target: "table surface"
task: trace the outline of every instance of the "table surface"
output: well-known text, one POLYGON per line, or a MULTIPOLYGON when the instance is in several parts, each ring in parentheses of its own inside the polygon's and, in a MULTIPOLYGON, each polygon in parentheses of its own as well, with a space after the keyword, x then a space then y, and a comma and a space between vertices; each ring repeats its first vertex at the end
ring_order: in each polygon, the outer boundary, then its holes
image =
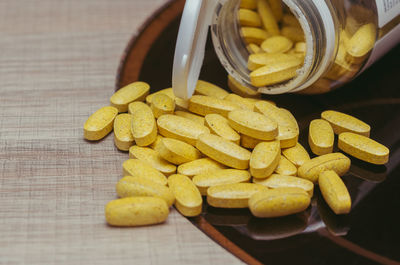
POLYGON ((214 242, 173 209, 166 224, 139 228, 113 228, 106 225, 104 218, 104 205, 115 197, 115 184, 121 176, 121 164, 129 156, 114 147, 112 134, 99 143, 88 143, 83 138, 82 125, 92 112, 108 103, 109 98, 113 92, 116 74, 121 55, 129 39, 151 13, 167 0, 18 0, 2 0, 0 4, 0 84, 0 264, 186 264, 241 264, 239 260, 214 242))

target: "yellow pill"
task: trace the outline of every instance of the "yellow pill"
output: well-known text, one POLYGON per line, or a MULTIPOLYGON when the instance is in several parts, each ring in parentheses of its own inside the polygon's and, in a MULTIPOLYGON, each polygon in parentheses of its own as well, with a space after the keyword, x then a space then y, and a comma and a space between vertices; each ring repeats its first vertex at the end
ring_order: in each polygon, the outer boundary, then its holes
POLYGON ((288 26, 284 26, 281 30, 281 35, 286 37, 294 42, 304 42, 305 40, 304 34, 302 29, 299 27, 288 26))
POLYGON ((284 14, 282 18, 282 24, 285 26, 289 26, 301 28, 300 24, 298 20, 294 15, 290 14, 284 14))
POLYGON ((266 39, 271 36, 268 32, 262 29, 254 27, 241 27, 240 31, 241 33, 242 38, 244 39, 246 43, 253 43, 259 45, 266 39))
POLYGON ((310 197, 307 192, 302 189, 293 187, 286 187, 282 188, 270 189, 264 192, 259 192, 250 197, 249 202, 249 206, 250 210, 254 216, 259 217, 265 218, 270 217, 278 217, 285 216, 301 212, 308 208, 310 204, 310 197))
POLYGON ((280 140, 281 148, 287 148, 295 146, 298 140, 299 132, 299 128, 296 120, 293 116, 288 110, 281 108, 275 106, 266 101, 260 101, 255 104, 255 111, 263 114, 273 120, 277 122, 278 126, 278 136, 275 138, 280 140))
POLYGON ((250 54, 254 54, 258 53, 262 51, 260 47, 257 44, 251 43, 246 46, 248 47, 246 47, 250 54))
POLYGON ((195 145, 200 134, 209 133, 209 129, 203 125, 201 125, 189 119, 182 117, 170 114, 166 114, 158 118, 157 123, 160 134, 166 137, 175 139, 183 141, 194 146, 195 145))
POLYGON ((195 122, 201 125, 205 125, 205 118, 195 114, 185 111, 175 111, 175 115, 186 118, 195 122))
POLYGON ((306 48, 307 50, 306 43, 304 42, 298 42, 295 44, 295 48, 294 48, 296 53, 304 53, 302 54, 306 53, 306 48))
POLYGON ((310 160, 310 157, 308 153, 305 149, 300 143, 296 143, 296 145, 292 147, 288 148, 282 149, 282 155, 284 156, 297 167, 301 166, 302 165, 306 162, 310 160))
POLYGON ((195 95, 190 99, 189 104, 189 111, 204 116, 208 114, 214 114, 212 113, 223 115, 221 116, 227 117, 228 113, 233 110, 241 109, 241 106, 235 103, 226 100, 208 96, 195 95))
POLYGON ((241 134, 240 139, 240 145, 245 148, 253 149, 258 143, 262 142, 262 140, 256 139, 252 137, 247 135, 241 134))
POLYGON ((210 172, 226 168, 226 166, 221 164, 218 162, 212 159, 208 158, 202 158, 195 160, 179 165, 177 170, 178 174, 187 175, 185 176, 192 177, 196 175, 205 174, 211 173, 210 172))
POLYGON ((152 149, 157 151, 158 153, 158 149, 161 142, 164 137, 160 135, 157 135, 157 137, 155 141, 150 145, 150 149, 151 147, 152 149))
POLYGON ((157 118, 165 114, 173 114, 175 109, 175 101, 171 98, 168 96, 164 94, 158 94, 153 96, 151 105, 151 109, 153 112, 155 118, 157 118))
POLYGON ((266 186, 271 189, 287 187, 295 187, 300 188, 306 191, 309 195, 311 198, 313 195, 314 185, 311 181, 293 176, 278 174, 273 174, 267 178, 263 179, 252 178, 254 183, 266 186))
POLYGON ((112 131, 113 127, 114 120, 119 112, 115 107, 107 106, 102 108, 101 108, 91 115, 87 120, 84 125, 84 138, 88 140, 99 140, 103 138, 112 131))
POLYGON ((362 57, 366 55, 369 51, 371 51, 375 44, 376 36, 376 28, 374 24, 370 23, 362 26, 361 26, 349 40, 346 44, 346 48, 349 55, 353 57, 362 57))
POLYGON ((261 45, 262 50, 268 53, 284 53, 288 51, 292 48, 293 44, 293 42, 289 39, 283 36, 282 36, 276 35, 278 36, 273 36, 265 40, 261 45))
POLYGON ((389 159, 389 149, 383 145, 365 136, 356 134, 349 132, 345 132, 340 134, 339 133, 338 144, 338 148, 343 151, 361 160, 374 164, 381 165, 387 163, 389 159))
POLYGON ((268 0, 269 3, 273 14, 277 22, 281 21, 283 15, 282 0, 268 0))
POLYGON ((228 95, 228 92, 225 90, 211 83, 205 81, 199 80, 197 83, 195 90, 195 94, 200 95, 213 97, 221 99, 225 98, 226 95, 228 95))
POLYGON ((232 93, 230 94, 229 94, 223 99, 232 102, 233 102, 239 105, 241 109, 245 109, 253 111, 254 107, 254 103, 238 95, 232 93))
POLYGON ((261 20, 258 13, 254 11, 247 9, 240 8, 238 12, 238 16, 239 22, 241 26, 260 27, 261 25, 261 20))
POLYGON ((257 69, 266 65, 278 63, 283 61, 298 60, 296 56, 290 54, 278 53, 268 53, 262 52, 264 53, 252 54, 248 57, 248 68, 251 72, 257 69))
POLYGON ((174 203, 175 198, 173 194, 169 189, 169 188, 164 185, 159 184, 148 179, 143 177, 138 177, 126 176, 120 179, 116 185, 116 190, 117 194, 120 198, 129 197, 147 197, 145 196, 154 197, 158 197, 162 199, 166 202, 169 207, 174 203))
POLYGON ((149 105, 151 105, 152 100, 154 96, 160 94, 164 94, 168 96, 173 99, 175 99, 175 94, 174 96, 173 89, 171 88, 165 88, 167 89, 163 89, 151 94, 146 97, 146 103, 149 105))
POLYGON ((110 99, 111 106, 117 108, 119 112, 127 112, 128 110, 128 104, 134 101, 144 101, 144 100, 149 93, 150 87, 147 83, 143 82, 135 82, 121 88, 112 95, 110 99))
POLYGON ((280 31, 272 10, 267 0, 259 0, 257 3, 257 8, 261 18, 263 25, 267 32, 271 34, 272 35, 279 35, 280 31))
POLYGON ((133 102, 129 104, 130 113, 132 114, 131 130, 137 146, 145 146, 149 145, 155 141, 157 136, 157 130, 156 121, 154 117, 153 113, 150 107, 142 102, 133 102))
POLYGON ((262 114, 248 110, 236 110, 229 113, 228 116, 229 125, 234 129, 239 132, 257 139, 264 140, 273 140, 278 134, 278 130, 277 123, 266 116, 262 114))
POLYGON ((214 207, 223 208, 247 208, 249 204, 248 203, 249 198, 254 194, 260 192, 265 192, 269 189, 266 187, 261 185, 250 183, 235 183, 233 184, 227 184, 214 186, 207 188, 207 200, 208 204, 214 207))
POLYGON ((336 111, 328 110, 321 113, 321 118, 329 122, 331 125, 335 134, 339 134, 343 132, 351 132, 355 133, 369 137, 370 133, 370 126, 364 122, 352 116, 336 111))
POLYGON ((199 191, 193 183, 187 176, 177 174, 173 174, 168 179, 168 185, 175 197, 175 207, 182 215, 190 217, 200 215, 202 208, 202 199, 201 195, 199 191))
POLYGON ((243 97, 254 98, 259 98, 261 97, 261 93, 257 92, 257 91, 250 88, 241 84, 237 81, 230 75, 228 75, 228 86, 232 92, 233 92, 243 97))
POLYGON ((114 123, 114 142, 116 146, 119 150, 126 151, 128 151, 130 147, 134 144, 134 139, 131 130, 131 124, 132 116, 131 114, 123 113, 124 114, 120 114, 115 118, 114 123))
POLYGON ((189 100, 185 100, 178 97, 175 97, 175 110, 182 111, 187 111, 188 109, 189 104, 189 100))
POLYGON ((269 65, 263 66, 250 73, 250 79, 253 86, 260 87, 267 86, 277 84, 291 79, 297 76, 297 71, 300 67, 303 61, 296 57, 290 60, 281 60, 269 65))
POLYGON ((125 161, 124 162, 122 166, 123 168, 123 173, 122 171, 123 176, 132 176, 137 177, 146 178, 152 181, 161 185, 166 185, 167 183, 167 179, 164 174, 163 174, 152 166, 151 164, 146 161, 141 160, 137 159, 129 159, 125 161))
POLYGON ((196 146, 202 153, 215 160, 223 164, 233 168, 240 169, 248 169, 249 163, 251 153, 247 150, 234 143, 216 135, 206 133, 199 136, 196 146))
POLYGON ((257 7, 257 0, 240 0, 240 8, 252 9, 256 9, 257 7))
POLYGON ((333 149, 334 141, 334 134, 333 130, 331 126, 327 121, 321 119, 317 119, 310 122, 309 129, 308 142, 310 146, 312 152, 317 155, 323 155, 328 153, 332 153, 333 149))
POLYGON ((278 174, 292 176, 296 176, 297 172, 297 170, 296 166, 283 156, 281 156, 279 160, 278 166, 276 167, 274 172, 278 174))
POLYGON ((169 214, 169 209, 167 203, 163 199, 156 197, 129 197, 111 201, 106 205, 105 210, 105 217, 108 224, 114 226, 136 226, 151 225, 160 223, 164 222, 167 218, 169 214))
POLYGON ((325 171, 321 173, 319 177, 318 182, 322 195, 327 203, 334 212, 336 214, 345 214, 350 212, 351 208, 351 198, 347 189, 341 178, 333 171, 329 170, 330 171, 325 171))
POLYGON ((280 156, 281 158, 280 151, 280 145, 279 141, 275 140, 275 141, 266 142, 262 142, 256 145, 251 154, 250 163, 250 172, 253 177, 258 178, 265 178, 271 175, 279 164, 280 156))
POLYGON ((231 128, 229 124, 227 119, 222 116, 218 114, 207 114, 205 117, 205 122, 206 126, 210 129, 210 132, 216 135, 220 136, 225 139, 233 142, 237 144, 241 143, 240 142, 240 136, 236 131, 231 128))
POLYGON ((318 180, 319 174, 324 171, 329 170, 334 170, 338 175, 343 176, 349 170, 351 162, 350 159, 341 153, 332 153, 316 157, 306 162, 298 168, 298 177, 310 180, 315 184, 318 180))
POLYGON ((204 174, 200 174, 193 177, 192 181, 197 187, 202 195, 207 195, 207 188, 218 185, 229 184, 240 183, 245 182, 249 182, 250 178, 249 172, 245 170, 231 169, 221 169, 223 170, 218 170, 204 174))
POLYGON ((176 166, 170 163, 161 157, 157 151, 147 147, 132 146, 129 150, 129 157, 132 158, 136 158, 142 161, 146 162, 159 171, 165 175, 168 176, 175 173, 176 171, 176 166))
POLYGON ((170 138, 163 138, 159 146, 158 151, 163 158, 171 163, 178 165, 198 159, 201 157, 201 153, 195 148, 193 146, 182 141, 170 138))

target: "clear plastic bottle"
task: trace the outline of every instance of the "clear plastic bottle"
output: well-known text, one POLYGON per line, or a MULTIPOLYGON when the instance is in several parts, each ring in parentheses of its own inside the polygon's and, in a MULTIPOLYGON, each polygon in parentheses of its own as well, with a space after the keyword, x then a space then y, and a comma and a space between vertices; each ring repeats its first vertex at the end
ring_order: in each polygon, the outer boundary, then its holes
POLYGON ((174 63, 173 86, 176 94, 186 98, 191 96, 200 71, 204 53, 205 35, 209 25, 215 50, 222 64, 230 75, 243 85, 266 94, 276 94, 297 92, 311 94, 328 92, 350 81, 383 55, 400 42, 400 1, 396 0, 281 0, 283 8, 291 12, 297 19, 304 33, 306 49, 303 65, 297 70, 297 75, 292 79, 276 84, 264 87, 254 87, 251 82, 247 65, 249 54, 247 46, 243 40, 237 13, 240 7, 240 0, 187 0, 179 31, 174 63))

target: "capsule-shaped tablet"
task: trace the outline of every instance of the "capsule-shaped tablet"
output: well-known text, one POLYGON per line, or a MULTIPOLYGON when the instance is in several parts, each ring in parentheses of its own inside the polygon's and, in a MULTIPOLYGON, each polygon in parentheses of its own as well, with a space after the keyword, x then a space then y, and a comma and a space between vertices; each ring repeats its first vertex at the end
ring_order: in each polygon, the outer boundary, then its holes
POLYGON ((296 176, 297 172, 297 170, 296 166, 283 156, 281 156, 278 164, 274 171, 274 172, 278 174, 292 176, 296 176))
POLYGON ((200 134, 209 133, 209 129, 205 126, 183 117, 178 116, 169 114, 165 114, 167 115, 163 115, 157 119, 157 123, 160 134, 166 137, 175 139, 183 141, 192 145, 196 145, 197 140, 200 134))
POLYGON ((253 177, 258 178, 265 178, 271 175, 274 171, 278 165, 281 156, 280 154, 281 150, 280 149, 280 145, 279 141, 275 140, 276 141, 263 142, 259 143, 253 150, 251 154, 250 163, 250 172, 253 177))
POLYGON ((300 24, 298 20, 294 15, 286 13, 287 14, 283 14, 282 20, 282 24, 285 26, 290 26, 297 27, 301 28, 300 24))
POLYGON ((272 217, 278 217, 285 216, 301 212, 308 208, 310 204, 310 197, 308 193, 302 189, 294 187, 286 187, 282 188, 270 189, 264 192, 259 192, 250 197, 249 202, 249 206, 250 210, 254 216, 259 217, 265 218, 272 217))
POLYGON ((241 134, 240 143, 241 146, 245 148, 253 149, 258 143, 262 142, 262 140, 256 139, 252 137, 247 135, 241 134))
POLYGON ((134 139, 131 130, 131 122, 132 118, 131 114, 123 113, 124 114, 120 114, 115 118, 114 123, 114 142, 116 147, 120 150, 124 151, 128 151, 130 147, 134 144, 134 139))
POLYGON ((374 24, 373 23, 369 23, 360 27, 355 33, 349 40, 346 44, 347 53, 353 57, 362 57, 366 55, 369 51, 371 51, 375 44, 376 36, 376 28, 374 24))
POLYGON ((228 113, 233 110, 241 109, 240 105, 233 102, 222 99, 207 96, 193 95, 189 102, 189 111, 204 116, 208 114, 219 114, 227 118, 228 113))
POLYGON ((189 106, 189 100, 185 100, 178 97, 175 97, 175 110, 182 111, 187 111, 189 106))
POLYGON ((267 32, 271 34, 272 35, 279 35, 280 31, 272 10, 267 0, 259 0, 257 3, 257 9, 260 15, 263 25, 267 32))
POLYGON ((157 130, 156 121, 153 114, 152 110, 149 106, 142 102, 133 102, 128 105, 131 115, 132 113, 131 131, 133 136, 135 140, 136 145, 141 146, 148 146, 156 140, 157 134, 157 130))
POLYGON ((236 110, 229 112, 228 117, 229 125, 234 129, 242 134, 248 135, 254 138, 262 140, 273 140, 278 134, 278 130, 277 123, 266 116, 262 114, 248 110, 236 110))
POLYGON ((164 137, 160 135, 157 135, 157 137, 155 141, 150 145, 150 149, 151 147, 152 149, 157 151, 158 153, 158 149, 161 142, 164 137))
POLYGON ((262 50, 257 44, 251 43, 246 46, 246 47, 250 54, 255 54, 261 52, 262 50))
POLYGON ((129 103, 133 102, 134 101, 144 101, 146 97, 149 93, 150 87, 147 83, 143 82, 134 82, 122 88, 121 88, 112 95, 110 99, 111 106, 117 108, 119 112, 127 112, 129 103))
POLYGON ((137 177, 146 178, 154 182, 162 185, 166 185, 167 183, 167 179, 164 174, 163 174, 152 166, 151 164, 145 161, 137 159, 129 159, 125 161, 124 162, 122 166, 123 168, 123 173, 122 171, 123 176, 132 176, 137 177))
POLYGON ((120 198, 129 197, 144 197, 148 196, 153 197, 158 197, 162 199, 166 202, 169 207, 174 203, 175 198, 173 194, 169 189, 169 188, 165 186, 152 181, 147 178, 143 177, 138 177, 126 176, 120 179, 116 185, 116 190, 117 194, 120 198))
POLYGON ((131 158, 135 158, 146 162, 159 171, 165 175, 168 176, 175 173, 176 171, 176 166, 170 163, 161 157, 157 151, 147 147, 132 146, 129 150, 129 157, 131 158))
POLYGON ((282 0, 268 0, 268 4, 269 3, 273 14, 276 21, 278 22, 282 20, 283 13, 282 0))
POLYGON ((320 119, 316 119, 310 122, 309 129, 308 142, 311 150, 314 154, 318 155, 322 155, 333 152, 334 138, 334 134, 333 130, 331 126, 327 121, 320 119))
POLYGON ((346 132, 339 134, 338 143, 338 148, 343 151, 361 160, 374 164, 381 165, 387 163, 389 159, 389 149, 385 146, 365 136, 349 132, 346 132))
POLYGON ((187 176, 177 174, 173 174, 168 179, 168 185, 175 197, 175 207, 182 215, 190 217, 200 215, 202 208, 202 199, 201 195, 199 191, 193 183, 187 176))
POLYGON ((341 153, 332 153, 316 157, 306 162, 298 168, 298 177, 304 178, 316 183, 321 172, 328 170, 334 170, 339 176, 343 176, 349 170, 351 162, 350 159, 341 153))
POLYGON ((146 102, 149 106, 150 104, 151 106, 152 100, 155 95, 162 94, 166 95, 173 99, 175 99, 175 94, 174 96, 173 89, 171 88, 165 88, 167 89, 163 89, 151 94, 146 97, 146 102))
POLYGON ((339 134, 343 132, 351 132, 355 133, 369 137, 370 133, 370 126, 364 122, 354 117, 347 114, 332 110, 328 110, 321 113, 321 118, 329 122, 331 125, 335 134, 339 134))
POLYGON ((237 144, 239 144, 240 140, 240 136, 236 131, 231 128, 229 124, 227 119, 222 116, 218 114, 209 114, 205 116, 205 122, 206 126, 210 129, 210 132, 216 135, 220 136, 225 139, 233 142, 237 144))
POLYGON ((240 8, 252 9, 253 10, 257 8, 257 0, 240 0, 240 8))
POLYGON ((154 95, 152 99, 151 108, 153 112, 155 118, 157 118, 164 114, 173 114, 175 109, 175 100, 166 95, 159 93, 161 94, 154 95))
POLYGON ((267 178, 263 179, 253 178, 253 183, 254 183, 266 186, 271 189, 287 187, 295 187, 300 188, 306 191, 309 195, 311 198, 313 195, 314 185, 311 181, 301 178, 298 177, 279 174, 273 174, 267 178))
POLYGON ((243 97, 255 98, 259 98, 261 97, 261 93, 257 92, 257 91, 250 88, 241 84, 237 81, 230 75, 228 75, 228 86, 231 91, 243 97))
POLYGON ((251 153, 247 150, 234 143, 216 135, 206 133, 199 136, 198 140, 196 145, 197 149, 207 156, 223 164, 233 168, 240 169, 247 169, 249 166, 249 162, 251 153))
POLYGON ((288 148, 282 149, 282 155, 284 156, 297 167, 301 166, 302 165, 309 160, 310 160, 310 157, 308 153, 305 149, 300 143, 296 143, 296 145, 292 147, 288 148))
POLYGON ((107 106, 102 108, 101 108, 91 115, 87 120, 84 125, 84 138, 92 141, 99 140, 103 138, 112 131, 113 127, 114 120, 119 112, 115 107, 107 106))
POLYGON ((241 33, 242 38, 244 39, 246 43, 253 43, 259 45, 266 39, 272 35, 268 33, 268 32, 262 29, 255 27, 241 27, 240 31, 241 33))
POLYGON ((347 189, 341 178, 337 174, 335 171, 329 170, 323 172, 319 175, 318 182, 322 195, 327 203, 333 211, 337 214, 345 214, 350 212, 351 208, 351 198, 347 189))
POLYGON ((288 51, 292 48, 293 44, 293 42, 289 39, 283 36, 282 36, 276 35, 278 36, 273 36, 265 40, 261 45, 262 50, 268 53, 284 53, 288 51))
POLYGON ((195 160, 179 165, 177 170, 178 174, 187 175, 185 176, 192 177, 196 175, 205 174, 211 173, 210 172, 226 168, 226 166, 212 159, 208 158, 202 158, 195 160))
POLYGON ((207 189, 212 186, 227 184, 240 183, 245 182, 249 182, 250 178, 249 172, 245 170, 231 169, 221 169, 223 170, 218 170, 204 174, 200 174, 193 177, 192 181, 197 187, 202 195, 207 195, 207 189))
POLYGON ((304 42, 298 42, 295 44, 295 48, 294 48, 296 53, 303 53, 303 55, 306 51, 306 43, 304 42))
POLYGON ((156 197, 128 197, 111 201, 106 205, 105 210, 105 217, 108 224, 114 226, 121 226, 125 227, 130 226, 136 226, 151 225, 160 223, 164 222, 167 218, 169 213, 169 209, 167 203, 163 199, 156 197))
POLYGON ((254 107, 254 103, 253 103, 242 97, 238 95, 234 94, 230 93, 232 94, 228 94, 224 99, 237 104, 240 105, 241 109, 245 109, 253 111, 254 107))
POLYGON ((238 12, 238 19, 241 26, 260 27, 261 25, 261 20, 258 13, 254 11, 247 9, 240 8, 238 12))
POLYGON ((296 56, 290 54, 280 53, 268 53, 264 52, 262 53, 252 54, 248 57, 248 61, 247 66, 250 71, 253 71, 266 65, 272 65, 280 62, 283 61, 298 60, 296 56))
POLYGON ((202 80, 198 80, 198 81, 195 88, 195 94, 199 95, 208 96, 216 98, 221 99, 225 98, 228 94, 228 92, 222 88, 213 84, 202 80))
POLYGON ((186 118, 195 122, 201 125, 205 125, 205 121, 204 117, 202 117, 198 115, 185 111, 175 111, 175 115, 186 118))
POLYGON ((201 157, 201 153, 197 149, 190 145, 182 141, 171 138, 163 138, 159 146, 158 151, 163 158, 171 163, 178 165, 198 159, 201 157))
POLYGON ((281 34, 294 42, 300 42, 305 41, 304 33, 302 29, 303 28, 298 27, 288 26, 284 26, 281 30, 281 34))
POLYGON ((214 186, 207 188, 207 200, 208 204, 214 207, 223 208, 247 208, 249 198, 254 194, 258 192, 265 192, 269 189, 264 186, 252 183, 237 183, 233 184, 227 184, 214 186))

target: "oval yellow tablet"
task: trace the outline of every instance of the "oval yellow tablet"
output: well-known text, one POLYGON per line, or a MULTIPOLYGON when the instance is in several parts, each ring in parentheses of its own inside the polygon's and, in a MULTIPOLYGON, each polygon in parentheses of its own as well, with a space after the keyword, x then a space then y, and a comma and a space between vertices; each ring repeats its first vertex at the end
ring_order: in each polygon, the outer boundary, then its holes
POLYGON ((321 191, 321 193, 327 203, 333 211, 337 214, 345 214, 350 212, 351 208, 351 198, 347 189, 341 178, 337 175, 335 171, 328 170, 330 171, 325 171, 321 173, 318 179, 318 183, 321 191))
POLYGON ((168 96, 164 94, 160 93, 161 94, 154 95, 152 99, 151 108, 155 117, 156 118, 157 118, 164 114, 173 114, 175 109, 175 103, 174 99, 173 99, 168 96))
POLYGON ((241 134, 240 137, 240 145, 245 148, 253 149, 258 143, 262 142, 262 140, 256 139, 252 137, 247 135, 241 134))
POLYGON ((228 86, 231 91, 243 97, 250 98, 259 98, 261 97, 261 93, 253 89, 248 87, 241 84, 237 81, 230 75, 228 75, 228 86))
POLYGON ((170 163, 161 157, 157 151, 147 147, 132 146, 129 150, 129 157, 132 158, 136 158, 142 161, 146 162, 159 171, 165 175, 168 176, 175 173, 176 171, 176 166, 170 163))
POLYGON ((289 39, 283 36, 282 36, 276 35, 278 36, 273 36, 265 40, 261 45, 262 50, 268 53, 284 53, 288 51, 292 48, 293 44, 293 42, 289 39))
POLYGON ((202 198, 200 192, 190 179, 186 176, 177 174, 173 174, 168 179, 168 185, 175 197, 175 206, 182 215, 190 217, 200 215, 202 208, 202 198))
POLYGON ((240 8, 238 12, 238 19, 241 26, 260 27, 261 25, 261 20, 258 13, 254 11, 247 9, 240 8))
POLYGON ((124 114, 120 114, 115 118, 114 123, 114 142, 116 146, 119 150, 126 151, 128 151, 130 147, 134 144, 134 139, 131 130, 131 122, 132 118, 131 114, 123 113, 124 114))
POLYGON ((269 189, 266 187, 261 185, 250 183, 235 183, 233 184, 227 184, 214 186, 207 188, 207 200, 208 204, 214 207, 223 208, 247 208, 249 198, 254 194, 258 192, 265 192, 269 189))
POLYGON ((345 43, 348 54, 349 54, 354 57, 362 57, 366 55, 369 51, 371 51, 375 44, 376 36, 376 28, 374 24, 373 23, 369 23, 360 27, 355 33, 349 40, 349 41, 345 43))
POLYGON ((166 185, 167 183, 167 179, 164 174, 159 171, 152 166, 151 164, 146 161, 141 160, 137 159, 129 159, 125 161, 124 161, 122 166, 123 168, 123 173, 122 171, 123 176, 130 176, 146 178, 154 182, 162 185, 166 185))
POLYGON ((198 115, 185 111, 175 111, 175 115, 189 119, 201 125, 205 125, 205 121, 204 117, 198 115))
POLYGON ((283 7, 282 0, 268 0, 268 2, 270 5, 270 7, 274 16, 275 20, 278 22, 282 20, 283 12, 283 7))
POLYGON ((254 103, 253 103, 238 95, 231 93, 232 94, 228 94, 224 99, 237 104, 241 106, 240 107, 241 109, 245 109, 253 111, 254 107, 254 103))
POLYGON ((184 111, 188 110, 189 104, 189 100, 185 100, 178 97, 175 97, 175 109, 177 110, 184 111))
POLYGON ((213 97, 221 99, 225 98, 226 95, 228 95, 228 92, 222 88, 213 84, 202 80, 198 80, 195 90, 195 94, 200 95, 213 97))
POLYGON ((114 226, 136 226, 151 225, 160 223, 164 222, 167 218, 169 214, 169 209, 167 203, 163 199, 156 197, 128 197, 110 201, 105 207, 105 217, 108 224, 114 226))
POLYGON ((234 129, 239 132, 243 134, 248 135, 254 138, 262 140, 273 140, 278 134, 278 130, 277 123, 266 116, 262 114, 248 110, 236 110, 229 113, 228 116, 229 125, 234 129))
POLYGON ((110 99, 111 106, 117 108, 119 112, 127 112, 128 110, 128 104, 134 101, 144 101, 146 97, 149 93, 150 87, 147 83, 143 82, 134 82, 122 88, 121 88, 112 95, 110 99))
POLYGON ((271 36, 268 32, 262 29, 255 27, 241 27, 240 31, 242 37, 246 43, 253 43, 259 45, 266 39, 271 36))
POLYGON ((223 138, 222 137, 207 133, 206 133, 199 136, 196 146, 202 153, 215 160, 223 164, 233 168, 240 169, 248 169, 249 163, 251 153, 247 150, 234 143, 223 138))
POLYGON ((280 31, 272 10, 267 0, 259 0, 257 3, 257 9, 260 15, 263 25, 266 30, 266 31, 272 35, 279 35, 280 31))
POLYGON ((189 100, 189 111, 204 116, 208 114, 219 114, 227 118, 228 113, 233 110, 241 109, 240 105, 234 103, 226 100, 207 96, 195 95, 189 100))
POLYGON ((296 143, 296 145, 292 147, 288 148, 282 149, 282 155, 284 156, 297 167, 301 166, 302 165, 306 162, 310 160, 310 157, 308 153, 305 149, 300 143, 296 143))
POLYGON ((285 26, 281 28, 281 34, 294 42, 300 42, 305 41, 304 33, 301 27, 285 26))
POLYGON ((150 149, 151 147, 152 149, 157 151, 158 153, 158 149, 161 142, 164 137, 160 135, 157 135, 157 137, 155 141, 150 145, 150 149))
POLYGON ((206 126, 210 129, 211 133, 220 136, 225 139, 233 142, 237 144, 239 144, 240 140, 240 136, 236 131, 231 128, 229 124, 227 119, 222 116, 218 114, 209 114, 205 116, 205 122, 206 126))
POLYGON ((257 8, 257 0, 240 0, 240 8, 253 9, 253 10, 257 8))
POLYGON ((389 159, 389 149, 383 145, 365 136, 349 132, 346 132, 339 134, 338 143, 338 148, 343 151, 361 160, 374 164, 381 165, 387 163, 389 159))
POLYGON ((245 170, 231 169, 221 169, 223 170, 218 170, 204 174, 197 175, 193 177, 192 181, 197 187, 202 195, 207 195, 207 189, 212 186, 227 184, 240 183, 245 182, 249 182, 250 178, 249 172, 245 170))
POLYGON ((208 158, 201 158, 199 159, 179 165, 177 170, 178 174, 187 175, 185 176, 192 177, 196 175, 205 174, 211 173, 210 172, 226 168, 226 166, 221 164, 218 162, 212 159, 208 158))
POLYGON ((250 54, 254 54, 259 52, 262 51, 260 47, 257 44, 251 43, 246 46, 246 47, 250 54))
POLYGON ((166 202, 169 207, 173 204, 175 199, 173 193, 169 189, 169 188, 165 186, 152 181, 147 178, 143 177, 138 177, 126 176, 120 179, 116 185, 116 190, 117 194, 120 198, 129 197, 144 197, 148 196, 153 197, 158 197, 162 199, 166 202))
POLYGON ((157 136, 157 130, 156 121, 153 114, 152 110, 149 106, 142 102, 133 102, 129 104, 130 113, 132 114, 131 130, 137 146, 145 146, 149 145, 155 141, 157 136))
POLYGON ((274 172, 278 174, 284 175, 295 176, 296 176, 297 172, 297 170, 296 166, 283 156, 281 156, 279 160, 278 166, 276 167, 274 172))
POLYGON ((304 53, 302 54, 306 53, 306 48, 307 50, 306 43, 304 42, 298 42, 295 44, 295 48, 294 48, 296 53, 304 53))
POLYGON ((176 98, 173 92, 173 88, 165 88, 167 89, 163 89, 151 94, 146 97, 146 103, 149 105, 151 105, 152 100, 155 95, 160 94, 164 94, 168 96, 173 99, 175 99, 176 98))
POLYGON ((313 196, 314 184, 310 181, 302 178, 291 176, 279 174, 273 174, 267 178, 263 179, 261 179, 253 178, 253 182, 257 184, 263 185, 273 189, 277 188, 288 187, 295 187, 300 188, 306 191, 309 195, 311 197, 313 196))
POLYGON ((335 134, 339 134, 343 132, 351 132, 355 133, 369 137, 370 133, 370 126, 364 122, 354 117, 347 114, 332 110, 328 110, 321 113, 321 118, 329 122, 331 125, 335 134))
POLYGON ((265 178, 271 175, 279 164, 280 156, 281 158, 280 152, 281 152, 280 148, 280 144, 278 140, 267 142, 262 142, 256 145, 251 154, 250 163, 250 172, 253 177, 258 178, 265 178))
POLYGON ((249 202, 249 206, 250 210, 254 216, 259 217, 265 218, 270 217, 278 217, 285 216, 293 214, 304 211, 310 204, 310 198, 309 194, 302 189, 293 187, 286 187, 284 188, 270 189, 264 192, 259 192, 250 197, 249 202))
POLYGON ((329 170, 334 170, 338 175, 343 176, 349 170, 351 162, 350 159, 341 153, 332 153, 316 157, 306 162, 298 168, 298 177, 304 178, 309 180, 314 183, 318 181, 319 174, 324 171, 329 170))
POLYGON ((110 106, 106 106, 101 108, 91 115, 87 120, 84 125, 84 138, 88 140, 94 141, 95 140, 99 140, 103 138, 112 131, 113 127, 113 123, 119 111, 114 107, 110 106))
POLYGON ((163 138, 159 146, 158 151, 161 156, 166 160, 174 164, 178 165, 198 159, 201 157, 201 153, 195 148, 193 146, 182 141, 170 138, 163 138))
POLYGON ((309 127, 308 143, 312 152, 317 155, 322 155, 333 152, 334 138, 334 134, 333 130, 331 126, 327 121, 321 119, 311 120, 309 127))
POLYGON ((253 71, 266 65, 271 65, 282 62, 283 61, 297 60, 299 59, 295 56, 290 54, 280 53, 268 53, 264 52, 262 53, 252 54, 248 57, 248 61, 247 66, 250 71, 253 71))
POLYGON ((301 28, 300 24, 298 20, 294 15, 286 13, 287 14, 283 14, 282 20, 282 24, 285 26, 290 26, 297 27, 301 28))

